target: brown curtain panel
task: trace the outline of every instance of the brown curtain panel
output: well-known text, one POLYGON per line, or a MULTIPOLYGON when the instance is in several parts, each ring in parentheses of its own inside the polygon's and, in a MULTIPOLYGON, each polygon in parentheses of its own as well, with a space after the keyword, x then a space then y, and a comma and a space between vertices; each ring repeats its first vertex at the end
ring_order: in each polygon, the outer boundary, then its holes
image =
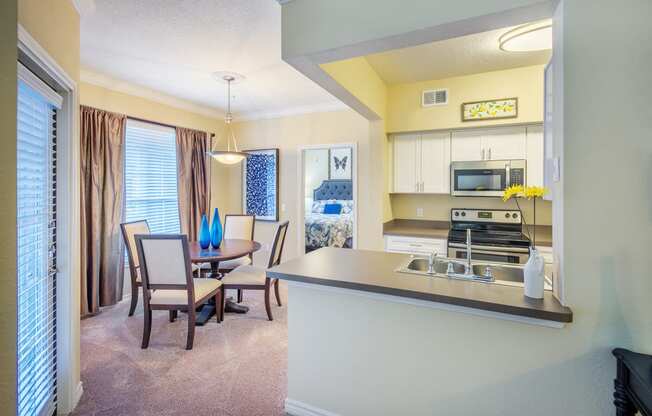
POLYGON ((123 241, 119 231, 123 215, 123 184, 124 138, 126 122, 126 116, 88 107, 82 105, 80 109, 81 121, 80 131, 81 151, 81 313, 85 317, 99 312, 100 306, 113 305, 122 299, 124 266, 123 241))
POLYGON ((176 127, 176 140, 178 175, 178 192, 181 232, 187 235, 190 241, 197 240, 202 214, 208 214, 209 204, 209 188, 207 158, 206 154, 209 146, 207 133, 190 129, 176 127))

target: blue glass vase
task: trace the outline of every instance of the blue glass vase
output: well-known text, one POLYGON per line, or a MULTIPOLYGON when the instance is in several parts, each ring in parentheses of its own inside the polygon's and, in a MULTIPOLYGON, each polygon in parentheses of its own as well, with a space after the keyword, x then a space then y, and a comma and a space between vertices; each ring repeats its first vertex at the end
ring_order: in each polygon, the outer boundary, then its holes
POLYGON ((222 225, 220 219, 218 208, 215 208, 212 221, 210 233, 210 241, 212 246, 216 249, 220 247, 222 241, 223 233, 222 225))
POLYGON ((198 239, 201 249, 205 249, 209 248, 211 242, 211 238, 208 221, 206 214, 203 214, 199 231, 198 239))

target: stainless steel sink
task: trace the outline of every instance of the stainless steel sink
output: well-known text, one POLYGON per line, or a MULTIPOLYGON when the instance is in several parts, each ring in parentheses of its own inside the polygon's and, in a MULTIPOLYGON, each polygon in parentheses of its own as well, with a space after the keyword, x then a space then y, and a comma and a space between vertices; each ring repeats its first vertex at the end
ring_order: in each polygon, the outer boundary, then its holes
MULTIPOLYGON (((429 276, 459 279, 464 279, 492 283, 522 286, 524 281, 523 267, 520 265, 511 265, 485 262, 472 264, 471 272, 469 275, 465 274, 465 264, 459 260, 438 257, 434 259, 432 271, 429 266, 429 259, 421 257, 413 257, 406 263, 396 269, 397 272, 429 276)), ((546 288, 551 289, 550 281, 546 276, 546 288)))

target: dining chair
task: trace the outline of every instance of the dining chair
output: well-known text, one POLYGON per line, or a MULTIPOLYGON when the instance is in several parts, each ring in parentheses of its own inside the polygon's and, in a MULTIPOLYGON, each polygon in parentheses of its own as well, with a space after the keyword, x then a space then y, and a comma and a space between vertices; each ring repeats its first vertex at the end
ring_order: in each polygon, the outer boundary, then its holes
MULTIPOLYGON (((268 261, 267 269, 250 265, 241 265, 226 275, 222 279, 222 290, 230 289, 247 290, 264 290, 265 305, 268 318, 271 322, 273 319, 270 302, 270 294, 271 286, 273 285, 278 306, 281 306, 279 290, 279 280, 270 278, 266 276, 266 270, 280 264, 289 221, 285 221, 278 226, 268 261)), ((222 316, 223 314, 225 297, 223 292, 221 300, 222 316)))
POLYGON ((150 229, 147 220, 142 220, 140 221, 128 222, 120 224, 121 229, 124 241, 126 247, 131 281, 131 303, 128 316, 133 316, 138 302, 138 297, 139 289, 142 285, 142 281, 140 271, 140 264, 136 247, 135 236, 137 234, 143 235, 150 234, 150 229))
MULTIPOLYGON (((221 305, 222 291, 222 283, 216 279, 194 278, 191 265, 187 235, 172 235, 136 234, 135 239, 139 258, 141 262, 141 270, 144 306, 144 324, 142 344, 143 349, 148 347, 151 332, 152 310, 168 310, 171 323, 177 318, 177 311, 186 312, 188 317, 188 329, 186 350, 192 349, 195 331, 196 309, 210 299, 214 298, 217 305, 221 305)), ((221 322, 223 317, 221 309, 216 315, 217 323, 221 322)))
MULTIPOLYGON (((255 215, 237 214, 226 214, 224 220, 224 232, 223 237, 226 239, 235 239, 254 240, 255 215)), ((243 265, 249 265, 253 263, 253 253, 239 258, 223 261, 219 263, 219 271, 222 273, 228 273, 232 271, 236 268, 243 265)), ((237 290, 237 303, 242 302, 242 290, 237 290)))
MULTIPOLYGON (((135 234, 150 234, 150 229, 147 220, 140 220, 138 221, 128 222, 120 224, 122 234, 127 251, 128 262, 131 281, 131 302, 128 316, 133 316, 138 303, 139 289, 142 285, 142 279, 140 273, 140 264, 136 247, 135 238, 135 234)), ((200 267, 194 264, 192 265, 193 273, 197 271, 200 267)))

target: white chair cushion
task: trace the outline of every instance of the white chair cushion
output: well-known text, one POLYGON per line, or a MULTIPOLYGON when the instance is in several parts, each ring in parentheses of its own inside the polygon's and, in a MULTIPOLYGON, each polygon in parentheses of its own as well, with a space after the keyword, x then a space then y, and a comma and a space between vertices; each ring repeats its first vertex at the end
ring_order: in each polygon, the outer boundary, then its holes
POLYGON ((244 265, 238 267, 222 278, 223 284, 227 285, 231 284, 242 285, 264 285, 266 278, 266 271, 265 269, 249 265, 244 265))
POLYGON ((250 265, 251 264, 251 260, 248 256, 244 256, 242 257, 230 260, 223 261, 219 263, 219 268, 222 269, 232 270, 240 266, 246 265, 250 265))
MULTIPOLYGON (((140 272, 140 268, 137 268, 136 271, 136 282, 141 283, 142 283, 141 273, 140 272)), ((192 265, 191 263, 192 271, 193 272, 198 271, 200 267, 197 265, 193 263, 192 265)))
MULTIPOLYGON (((177 290, 159 289, 157 290, 153 290, 151 294, 150 304, 155 305, 167 304, 174 305, 188 305, 188 292, 185 290, 177 290)), ((193 278, 195 301, 202 298, 221 286, 222 282, 216 279, 202 278, 193 278)))

